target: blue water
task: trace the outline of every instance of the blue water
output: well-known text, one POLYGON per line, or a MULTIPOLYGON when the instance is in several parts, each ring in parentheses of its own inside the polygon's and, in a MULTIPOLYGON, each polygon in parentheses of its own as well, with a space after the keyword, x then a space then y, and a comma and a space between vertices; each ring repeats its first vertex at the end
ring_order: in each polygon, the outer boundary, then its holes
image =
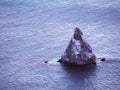
POLYGON ((80 0, 68 0, 70 1, 64 0, 5 0, 1 0, 0 3, 0 90, 120 90, 120 66, 120 22, 120 0, 80 0), (97 66, 91 68, 67 67, 63 65, 59 64, 43 64, 43 61, 48 60, 50 61, 59 59, 61 55, 64 51, 70 39, 74 32, 74 27, 79 27, 83 32, 87 40, 92 47, 94 52, 98 58, 101 57, 106 57, 107 61, 97 64, 97 66))

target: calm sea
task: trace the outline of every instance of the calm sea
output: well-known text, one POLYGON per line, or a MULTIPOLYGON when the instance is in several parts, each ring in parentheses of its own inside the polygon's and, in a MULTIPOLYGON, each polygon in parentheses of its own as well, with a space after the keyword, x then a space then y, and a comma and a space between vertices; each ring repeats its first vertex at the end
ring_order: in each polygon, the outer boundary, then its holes
POLYGON ((0 90, 120 90, 120 0, 0 0, 0 90), (75 27, 79 27, 83 31, 84 35, 89 43, 93 49, 93 51, 99 59, 102 57, 106 58, 106 62, 98 62, 96 66, 84 67, 80 67, 66 66, 55 62, 50 61, 57 60, 58 60, 63 53, 69 42, 72 35, 73 35, 75 27), (48 64, 42 63, 46 60, 49 60, 51 63, 46 63, 48 64))

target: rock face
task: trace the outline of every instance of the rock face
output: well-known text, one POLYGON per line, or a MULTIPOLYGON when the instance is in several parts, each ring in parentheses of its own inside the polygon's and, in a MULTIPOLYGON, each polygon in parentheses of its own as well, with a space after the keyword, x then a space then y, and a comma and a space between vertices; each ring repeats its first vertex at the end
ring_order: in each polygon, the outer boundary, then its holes
POLYGON ((62 55, 60 60, 58 61, 61 62, 67 63, 70 64, 68 63, 73 64, 83 65, 92 64, 96 64, 96 56, 93 54, 92 49, 85 39, 83 38, 83 34, 79 28, 75 28, 75 32, 72 38, 71 39, 71 40, 63 55, 62 55))

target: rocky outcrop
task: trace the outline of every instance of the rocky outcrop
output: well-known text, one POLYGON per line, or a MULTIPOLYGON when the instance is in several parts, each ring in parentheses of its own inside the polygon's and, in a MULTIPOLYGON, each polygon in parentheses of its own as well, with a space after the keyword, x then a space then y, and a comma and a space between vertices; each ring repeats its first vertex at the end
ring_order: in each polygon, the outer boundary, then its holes
POLYGON ((69 43, 69 44, 64 53, 61 57, 62 58, 58 61, 61 62, 62 62, 70 64, 87 65, 88 64, 96 64, 96 57, 94 53, 93 55, 92 48, 91 47, 83 37, 83 34, 79 28, 75 28, 75 32, 69 43))

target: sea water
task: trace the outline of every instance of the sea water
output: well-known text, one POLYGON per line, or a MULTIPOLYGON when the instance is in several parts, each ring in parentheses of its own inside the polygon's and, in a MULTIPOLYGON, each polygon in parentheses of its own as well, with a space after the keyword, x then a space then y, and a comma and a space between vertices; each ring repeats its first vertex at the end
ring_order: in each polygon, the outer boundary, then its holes
POLYGON ((120 90, 120 58, 120 0, 61 0, 1 0, 0 3, 0 90, 120 90), (45 64, 44 61, 58 60, 61 56, 65 50, 74 32, 74 27, 79 27, 82 31, 88 42, 91 46, 94 52, 98 58, 106 58, 106 62, 98 62, 96 66, 86 67, 85 68, 81 67, 65 66, 54 62, 45 64))

